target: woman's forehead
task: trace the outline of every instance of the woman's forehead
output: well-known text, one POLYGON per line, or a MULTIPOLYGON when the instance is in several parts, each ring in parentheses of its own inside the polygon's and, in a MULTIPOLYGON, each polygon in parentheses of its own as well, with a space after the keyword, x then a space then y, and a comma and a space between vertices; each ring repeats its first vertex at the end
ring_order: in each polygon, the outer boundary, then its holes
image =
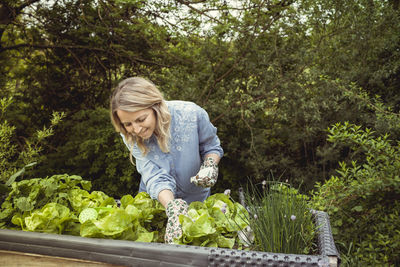
POLYGON ((117 114, 121 122, 130 121, 134 121, 144 115, 147 115, 152 112, 152 109, 150 108, 146 108, 148 109, 144 109, 133 112, 117 109, 117 114))

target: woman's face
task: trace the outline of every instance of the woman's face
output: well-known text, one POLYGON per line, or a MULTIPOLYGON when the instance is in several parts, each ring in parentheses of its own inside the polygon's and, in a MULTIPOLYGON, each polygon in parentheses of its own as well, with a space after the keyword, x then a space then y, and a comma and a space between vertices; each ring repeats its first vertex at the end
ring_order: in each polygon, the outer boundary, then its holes
POLYGON ((151 108, 141 110, 134 112, 130 112, 117 109, 117 114, 122 124, 125 128, 127 132, 131 133, 144 139, 149 139, 154 132, 156 125, 156 118, 155 113, 151 108))

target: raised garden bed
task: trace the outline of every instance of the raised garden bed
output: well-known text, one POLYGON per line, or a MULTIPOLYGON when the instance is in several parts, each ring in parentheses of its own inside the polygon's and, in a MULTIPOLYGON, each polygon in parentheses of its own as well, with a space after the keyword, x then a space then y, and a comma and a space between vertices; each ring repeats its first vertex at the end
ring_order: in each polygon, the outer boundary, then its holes
POLYGON ((69 259, 88 261, 88 266, 96 263, 100 266, 106 264, 121 266, 333 266, 338 266, 340 261, 339 254, 334 243, 329 220, 328 213, 317 211, 315 215, 315 223, 319 230, 318 239, 318 255, 285 254, 217 248, 165 244, 159 243, 146 243, 120 240, 89 238, 74 236, 30 232, 0 229, 0 248, 5 256, 5 251, 12 252, 30 253, 37 256, 52 257, 58 261, 64 261, 63 266, 79 266, 69 259))

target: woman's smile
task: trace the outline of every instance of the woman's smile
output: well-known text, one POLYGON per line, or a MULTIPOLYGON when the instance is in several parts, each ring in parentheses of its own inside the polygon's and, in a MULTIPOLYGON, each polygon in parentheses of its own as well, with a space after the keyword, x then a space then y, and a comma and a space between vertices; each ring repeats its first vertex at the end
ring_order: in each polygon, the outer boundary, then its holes
POLYGON ((143 130, 142 130, 140 134, 138 135, 144 139, 146 139, 147 134, 148 132, 148 128, 147 128, 143 130))

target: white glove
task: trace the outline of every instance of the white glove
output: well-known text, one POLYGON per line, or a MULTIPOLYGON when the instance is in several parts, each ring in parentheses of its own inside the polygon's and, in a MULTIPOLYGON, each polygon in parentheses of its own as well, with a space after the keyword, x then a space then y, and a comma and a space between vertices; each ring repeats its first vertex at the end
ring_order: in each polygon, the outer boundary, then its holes
POLYGON ((199 171, 197 175, 190 178, 190 182, 193 183, 198 186, 205 187, 211 187, 217 182, 218 174, 218 167, 215 161, 212 157, 207 157, 209 158, 206 158, 201 166, 199 171))

